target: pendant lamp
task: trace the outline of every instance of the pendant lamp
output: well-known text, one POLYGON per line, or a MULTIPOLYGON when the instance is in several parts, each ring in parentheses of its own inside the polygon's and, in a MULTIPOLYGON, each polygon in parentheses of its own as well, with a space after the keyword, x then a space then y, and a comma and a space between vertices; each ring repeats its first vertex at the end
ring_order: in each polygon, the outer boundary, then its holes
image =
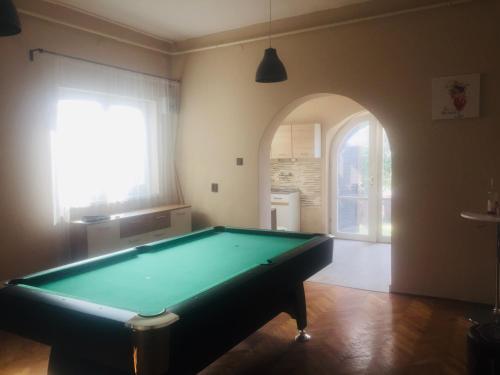
POLYGON ((256 74, 256 82, 265 83, 270 83, 286 81, 288 77, 285 67, 279 58, 276 49, 271 47, 271 9, 271 0, 269 0, 269 47, 265 51, 264 56, 258 67, 256 74))
POLYGON ((0 0, 0 36, 9 36, 17 34, 21 32, 21 27, 17 11, 14 5, 11 0, 0 0))

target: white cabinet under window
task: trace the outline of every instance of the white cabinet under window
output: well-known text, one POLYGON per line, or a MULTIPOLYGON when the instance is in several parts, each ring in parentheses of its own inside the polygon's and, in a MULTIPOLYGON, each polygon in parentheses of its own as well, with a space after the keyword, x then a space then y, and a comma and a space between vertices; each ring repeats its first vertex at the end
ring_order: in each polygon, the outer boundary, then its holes
POLYGON ((191 208, 185 208, 172 211, 171 216, 172 225, 171 226, 172 231, 171 234, 175 236, 176 235, 180 235, 191 231, 191 208))
POLYGON ((120 228, 119 221, 114 220, 108 222, 89 224, 87 226, 87 240, 88 252, 90 256, 95 255, 99 255, 99 251, 106 249, 111 249, 115 248, 116 244, 116 238, 120 238, 120 228))
POLYGON ((298 159, 307 158, 321 158, 321 124, 292 124, 290 125, 281 125, 276 132, 271 147, 271 159, 287 159, 294 158, 298 159))
POLYGON ((71 256, 73 260, 77 260, 102 255, 110 252, 137 246, 148 243, 157 241, 191 232, 191 207, 184 205, 171 205, 113 215, 109 220, 93 223, 89 223, 81 221, 75 221, 71 223, 71 232, 70 236, 71 246, 71 256))

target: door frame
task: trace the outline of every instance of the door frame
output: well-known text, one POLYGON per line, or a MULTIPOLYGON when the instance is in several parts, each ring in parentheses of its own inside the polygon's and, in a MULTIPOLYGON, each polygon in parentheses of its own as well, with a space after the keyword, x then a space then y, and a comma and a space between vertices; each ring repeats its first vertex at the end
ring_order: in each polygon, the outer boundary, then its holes
POLYGON ((382 146, 383 128, 379 121, 370 112, 362 112, 349 118, 337 132, 330 144, 329 151, 329 166, 328 181, 327 185, 328 189, 329 203, 328 231, 340 239, 374 242, 381 242, 390 243, 392 238, 382 235, 381 215, 382 205, 382 167, 383 159, 382 146), (338 166, 337 165, 339 149, 349 132, 364 121, 368 121, 370 128, 370 146, 375 144, 375 147, 370 147, 370 163, 369 172, 371 177, 370 184, 372 187, 370 193, 376 197, 375 199, 368 197, 368 234, 366 235, 343 233, 337 232, 337 221, 338 217, 337 212, 338 208, 337 189, 338 166))
MULTIPOLYGON (((377 130, 377 139, 376 143, 377 153, 377 158, 376 162, 377 166, 376 174, 378 183, 376 184, 377 190, 376 208, 378 215, 379 221, 377 227, 377 237, 376 242, 383 243, 391 243, 391 236, 383 236, 382 216, 383 192, 383 136, 385 130, 378 120, 376 119, 378 125, 377 130)), ((391 158, 391 171, 392 169, 392 156, 391 158)), ((388 142, 389 149, 390 151, 390 145, 388 142)), ((392 221, 392 215, 391 217, 391 223, 392 221)), ((392 202, 392 195, 391 200, 392 202)))

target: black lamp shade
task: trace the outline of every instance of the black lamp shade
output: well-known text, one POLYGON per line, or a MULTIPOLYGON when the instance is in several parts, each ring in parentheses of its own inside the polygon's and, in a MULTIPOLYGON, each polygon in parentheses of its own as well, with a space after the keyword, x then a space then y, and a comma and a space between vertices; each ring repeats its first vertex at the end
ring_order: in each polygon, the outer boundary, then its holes
POLYGON ((286 81, 288 77, 287 78, 287 73, 285 68, 278 56, 276 49, 272 48, 266 48, 264 56, 258 67, 256 74, 256 82, 265 83, 270 83, 286 81))
POLYGON ((21 28, 19 19, 18 14, 14 5, 11 0, 0 0, 0 36, 9 36, 17 34, 21 32, 21 28))

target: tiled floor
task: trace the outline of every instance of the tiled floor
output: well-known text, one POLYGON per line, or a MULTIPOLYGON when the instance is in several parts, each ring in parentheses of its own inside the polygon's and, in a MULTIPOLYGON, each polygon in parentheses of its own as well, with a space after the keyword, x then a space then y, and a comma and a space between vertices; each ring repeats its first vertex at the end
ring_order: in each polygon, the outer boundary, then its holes
POLYGON ((323 283, 348 287, 375 291, 388 292, 391 281, 391 245, 389 244, 362 242, 335 239, 334 246, 334 259, 332 264, 315 275, 309 280, 323 283))

